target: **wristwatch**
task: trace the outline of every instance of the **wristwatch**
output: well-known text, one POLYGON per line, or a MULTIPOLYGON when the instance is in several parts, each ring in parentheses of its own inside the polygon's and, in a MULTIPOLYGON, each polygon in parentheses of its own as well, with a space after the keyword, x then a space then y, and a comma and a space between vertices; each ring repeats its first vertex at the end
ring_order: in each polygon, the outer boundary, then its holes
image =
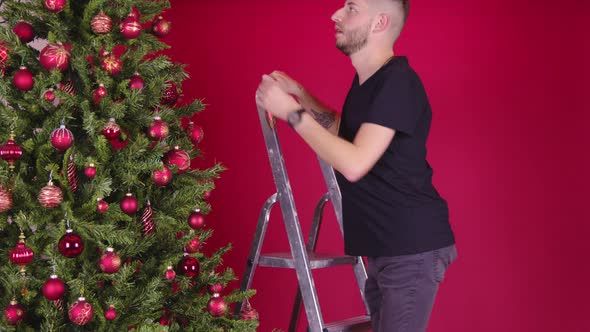
POLYGON ((302 114, 306 111, 303 109, 298 109, 300 110, 290 112, 287 117, 287 122, 291 128, 293 128, 298 124, 300 123, 302 119, 302 114))

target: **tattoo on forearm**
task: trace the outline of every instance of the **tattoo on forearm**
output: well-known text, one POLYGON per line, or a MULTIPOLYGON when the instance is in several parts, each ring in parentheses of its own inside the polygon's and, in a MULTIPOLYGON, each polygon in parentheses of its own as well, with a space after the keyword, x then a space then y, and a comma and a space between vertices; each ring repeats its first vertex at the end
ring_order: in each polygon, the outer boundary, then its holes
POLYGON ((311 114, 314 119, 323 127, 327 129, 331 127, 334 123, 335 122, 336 114, 333 112, 323 112, 317 111, 313 109, 310 109, 311 114))

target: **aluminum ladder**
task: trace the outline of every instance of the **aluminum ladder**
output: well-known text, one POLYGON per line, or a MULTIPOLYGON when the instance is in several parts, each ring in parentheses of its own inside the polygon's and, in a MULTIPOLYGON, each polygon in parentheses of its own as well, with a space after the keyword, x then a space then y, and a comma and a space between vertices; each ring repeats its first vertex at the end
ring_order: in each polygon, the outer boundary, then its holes
MULTIPOLYGON (((316 206, 308 242, 304 242, 296 208, 275 125, 275 119, 264 110, 258 107, 258 112, 277 191, 267 199, 261 210, 257 227, 241 285, 241 290, 244 291, 250 288, 255 270, 257 266, 295 269, 299 286, 296 296, 289 328, 289 332, 296 332, 302 301, 308 321, 308 331, 313 332, 357 332, 370 330, 370 316, 367 314, 337 322, 327 323, 323 320, 311 270, 315 269, 348 264, 352 265, 362 299, 367 313, 369 313, 364 294, 364 287, 367 277, 365 263, 361 257, 326 255, 320 254, 315 251, 323 214, 323 209, 328 201, 332 202, 336 217, 342 233, 342 210, 341 195, 332 166, 319 159, 320 165, 328 190, 321 198, 316 206), (262 245, 269 221, 272 207, 279 202, 286 228, 291 252, 283 253, 261 254, 262 245)), ((235 314, 239 313, 244 302, 237 302, 235 308, 235 314)))

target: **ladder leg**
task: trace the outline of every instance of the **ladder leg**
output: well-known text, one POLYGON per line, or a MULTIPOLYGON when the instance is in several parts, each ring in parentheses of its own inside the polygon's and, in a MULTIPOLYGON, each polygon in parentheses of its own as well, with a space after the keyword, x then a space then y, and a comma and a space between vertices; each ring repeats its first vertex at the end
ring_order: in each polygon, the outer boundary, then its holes
MULTIPOLYGON (((256 231, 247 262, 247 263, 240 289, 244 291, 249 289, 251 285, 257 263, 259 259, 265 234, 268 226, 271 210, 277 200, 277 192, 267 199, 260 213, 256 231)), ((238 301, 235 306, 234 312, 237 316, 239 314, 244 301, 238 301)))
MULTIPOLYGON (((314 212, 314 216, 307 245, 308 252, 315 252, 316 247, 320 229, 323 216, 323 209, 325 205, 329 199, 329 194, 324 194, 318 203, 316 207, 314 212)), ((290 326, 288 332, 294 332, 296 331, 300 314, 302 297, 300 288, 297 287, 296 295, 292 312, 290 326)))

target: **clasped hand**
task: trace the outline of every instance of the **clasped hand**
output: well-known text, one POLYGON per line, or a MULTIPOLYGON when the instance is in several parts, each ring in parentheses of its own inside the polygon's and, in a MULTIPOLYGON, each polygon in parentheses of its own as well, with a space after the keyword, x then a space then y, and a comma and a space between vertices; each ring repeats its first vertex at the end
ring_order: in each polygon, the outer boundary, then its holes
POLYGON ((279 72, 274 72, 270 75, 263 75, 260 83, 256 91, 256 104, 279 119, 286 120, 289 113, 297 110, 301 108, 298 102, 289 94, 287 85, 285 83, 279 72))

